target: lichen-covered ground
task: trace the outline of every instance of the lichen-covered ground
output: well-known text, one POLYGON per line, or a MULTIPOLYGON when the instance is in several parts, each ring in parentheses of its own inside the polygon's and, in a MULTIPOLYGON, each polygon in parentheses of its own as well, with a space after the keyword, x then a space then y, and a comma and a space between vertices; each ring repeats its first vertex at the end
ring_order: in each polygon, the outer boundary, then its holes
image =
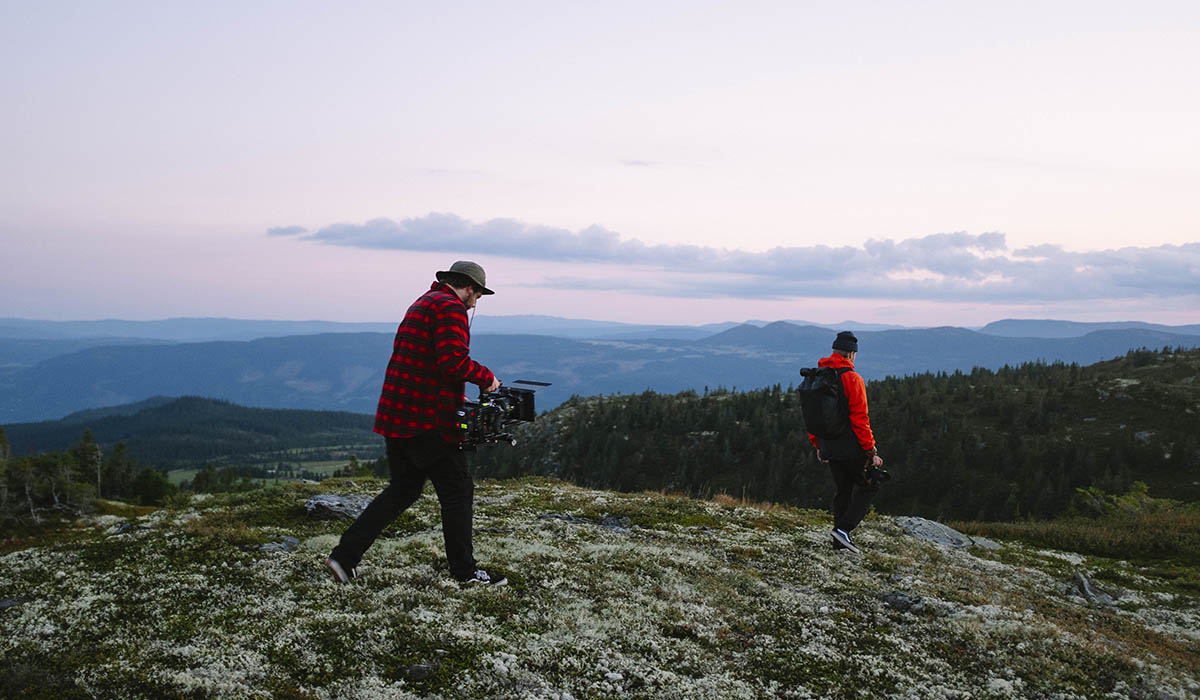
POLYGON ((183 509, 98 517, 0 556, 0 697, 254 698, 1183 698, 1200 695, 1200 600, 1133 565, 1008 544, 1003 550, 952 550, 908 536, 889 517, 871 517, 855 534, 864 554, 835 550, 828 544, 828 517, 821 513, 658 495, 593 491, 547 480, 482 482, 476 491, 476 556, 508 573, 509 586, 461 588, 446 574, 436 500, 430 491, 369 550, 354 584, 340 587, 329 580, 321 564, 346 523, 309 518, 303 503, 317 493, 375 493, 382 482, 334 480, 200 500, 183 509), (1071 579, 1078 570, 1117 600, 1096 606, 1079 597, 1071 579), (287 537, 300 540, 292 549, 263 547, 287 537))

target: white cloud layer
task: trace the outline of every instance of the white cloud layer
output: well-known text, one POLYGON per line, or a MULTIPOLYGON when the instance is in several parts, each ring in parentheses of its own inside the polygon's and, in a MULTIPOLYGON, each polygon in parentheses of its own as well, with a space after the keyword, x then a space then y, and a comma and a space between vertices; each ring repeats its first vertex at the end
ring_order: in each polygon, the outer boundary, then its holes
POLYGON ((762 252, 687 245, 650 245, 597 226, 575 231, 500 218, 476 224, 454 214, 435 213, 399 221, 381 217, 361 224, 337 223, 312 232, 298 226, 270 228, 266 235, 354 248, 491 255, 577 265, 633 266, 662 272, 656 275, 617 273, 599 276, 565 273, 529 283, 535 286, 574 289, 611 290, 684 298, 718 297, 751 298, 828 297, 1009 303, 1192 296, 1200 292, 1200 243, 1073 252, 1053 244, 1011 250, 1003 233, 943 233, 901 240, 870 240, 860 247, 822 245, 773 248, 762 252))

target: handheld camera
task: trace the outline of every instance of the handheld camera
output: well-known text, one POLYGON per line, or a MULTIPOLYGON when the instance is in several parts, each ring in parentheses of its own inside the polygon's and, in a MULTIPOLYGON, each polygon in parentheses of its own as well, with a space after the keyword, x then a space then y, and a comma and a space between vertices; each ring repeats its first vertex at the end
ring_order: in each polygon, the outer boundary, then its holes
MULTIPOLYGON (((465 403, 456 413, 456 428, 463 439, 460 443, 460 449, 473 450, 480 445, 494 444, 503 441, 516 445, 516 437, 507 430, 519 422, 532 422, 535 418, 534 395, 535 389, 519 387, 501 386, 496 392, 481 392, 478 401, 465 403)), ((549 383, 519 380, 513 384, 541 387, 549 386, 549 383)))

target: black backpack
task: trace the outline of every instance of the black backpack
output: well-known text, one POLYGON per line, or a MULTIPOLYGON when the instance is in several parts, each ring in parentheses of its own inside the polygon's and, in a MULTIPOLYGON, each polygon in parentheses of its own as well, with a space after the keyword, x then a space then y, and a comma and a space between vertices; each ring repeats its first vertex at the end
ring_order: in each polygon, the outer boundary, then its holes
POLYGON ((803 417, 808 432, 822 439, 833 440, 842 435, 849 426, 849 404, 843 388, 841 375, 852 368, 817 367, 801 369, 802 381, 798 389, 803 417))

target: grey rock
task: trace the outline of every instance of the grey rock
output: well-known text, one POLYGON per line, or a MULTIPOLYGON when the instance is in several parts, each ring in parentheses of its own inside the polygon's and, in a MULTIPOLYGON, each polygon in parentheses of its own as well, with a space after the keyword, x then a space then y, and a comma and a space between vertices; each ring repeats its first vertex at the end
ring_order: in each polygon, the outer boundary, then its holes
POLYGON ((115 524, 106 530, 105 534, 111 535, 122 534, 136 530, 148 530, 151 528, 144 524, 129 522, 131 521, 122 521, 115 524))
POLYGON ((373 499, 372 496, 357 494, 320 494, 309 499, 304 503, 310 517, 325 519, 356 519, 373 499))
POLYGON ((978 536, 971 536, 971 538, 973 545, 984 549, 993 550, 1003 549, 1004 546, 990 539, 978 536))
POLYGON ((896 518, 895 522, 913 536, 945 546, 953 548, 966 549, 974 544, 972 538, 942 524, 919 517, 902 516, 896 518))
POLYGON ((1114 601, 1111 595, 1093 588, 1082 572, 1076 571, 1073 578, 1073 583, 1077 592, 1092 604, 1107 605, 1111 605, 1114 601))
POLYGON ((22 602, 17 600, 9 599, 0 600, 0 610, 18 606, 22 604, 22 602))
POLYGON ((264 544, 258 548, 262 551, 275 552, 273 551, 284 552, 288 552, 295 548, 299 543, 298 538, 287 536, 278 541, 264 544))
POLYGON ((880 596, 882 600, 886 605, 902 612, 919 612, 924 609, 925 605, 922 597, 898 592, 890 592, 880 596))
POLYGON ((607 515, 600 520, 600 526, 617 531, 628 531, 632 526, 630 517, 622 517, 607 515))

